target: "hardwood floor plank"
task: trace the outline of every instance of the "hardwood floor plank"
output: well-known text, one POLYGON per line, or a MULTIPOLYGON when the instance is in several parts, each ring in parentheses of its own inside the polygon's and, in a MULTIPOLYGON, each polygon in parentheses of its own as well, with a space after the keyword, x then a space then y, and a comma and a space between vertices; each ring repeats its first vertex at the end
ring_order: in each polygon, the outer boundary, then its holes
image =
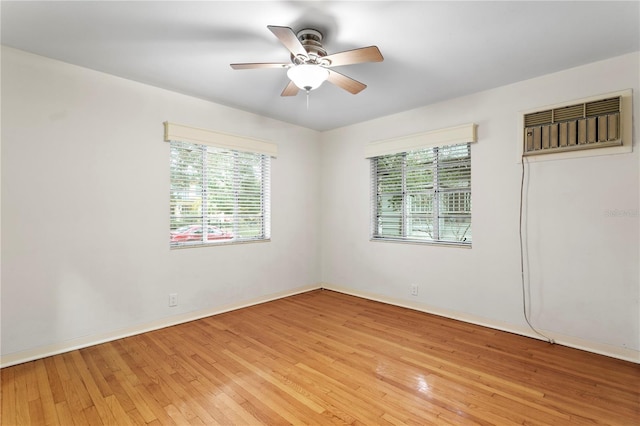
POLYGON ((15 416, 17 424, 30 424, 31 422, 27 385, 27 370, 29 369, 29 365, 18 365, 16 369, 14 381, 15 385, 15 416))
POLYGON ((261 365, 257 364, 253 364, 246 361, 239 356, 223 348, 222 352, 230 358, 234 360, 248 370, 252 372, 267 382, 281 390, 305 406, 317 413, 321 413, 325 410, 321 405, 317 404, 313 399, 309 397, 309 392, 303 389, 294 389, 288 386, 269 373, 266 369, 261 368, 261 365))
POLYGON ((2 412, 0 418, 0 424, 17 424, 17 414, 16 410, 17 406, 16 395, 16 383, 15 374, 18 368, 5 368, 0 371, 0 385, 1 393, 0 395, 2 412))
MULTIPOLYGON (((79 375, 86 390, 92 402, 92 406, 85 409, 85 414, 90 408, 93 415, 94 410, 102 424, 112 425, 117 423, 109 406, 106 401, 100 388, 96 382, 104 378, 100 375, 94 375, 86 363, 85 359, 79 351, 73 351, 70 354, 74 363, 75 369, 79 375)), ((95 421, 93 418, 91 424, 95 421)))
MULTIPOLYGON (((123 407, 120 405, 119 401, 115 395, 110 395, 105 398, 106 402, 110 408, 115 420, 114 426, 125 425, 146 425, 148 424, 142 417, 136 409, 125 411, 123 407)), ((157 419, 148 423, 150 424, 157 420, 157 419)))
POLYGON ((85 409, 92 406, 93 402, 89 393, 85 385, 82 380, 82 377, 75 363, 73 356, 74 352, 77 353, 77 351, 72 351, 61 355, 64 360, 65 365, 69 373, 69 379, 62 382, 63 388, 65 392, 66 399, 73 414, 80 413, 85 409))
POLYGON ((49 384, 49 379, 45 363, 43 360, 34 361, 34 371, 36 375, 40 398, 37 404, 41 406, 43 417, 43 424, 50 425, 57 424, 58 420, 52 389, 49 384))
MULTIPOLYGON (((68 404, 66 401, 62 401, 56 404, 56 410, 58 419, 60 425, 68 425, 83 424, 81 423, 75 423, 74 419, 68 404)), ((5 423, 11 425, 21 425, 28 424, 30 423, 5 423)), ((5 424, 4 422, 1 424, 5 424)))
POLYGON ((198 378, 190 383, 194 390, 201 394, 204 399, 203 405, 207 410, 210 416, 214 418, 216 424, 233 424, 232 420, 233 416, 229 415, 228 408, 221 403, 217 397, 219 393, 213 394, 211 390, 211 387, 209 382, 202 383, 198 378))
POLYGON ((440 317, 325 290, 317 290, 88 348, 2 369, 1 425, 77 425, 259 425, 301 424, 372 425, 556 425, 589 424, 623 426, 640 424, 640 365, 440 317))
POLYGON ((85 418, 87 419, 87 425, 113 425, 113 422, 104 422, 99 414, 97 409, 94 405, 83 410, 85 418))
POLYGON ((334 414, 344 419, 351 418, 355 421, 361 421, 367 424, 375 423, 375 420, 383 415, 385 408, 380 404, 382 395, 374 389, 370 387, 359 387, 353 390, 347 387, 342 387, 336 384, 336 380, 330 378, 335 376, 332 370, 321 368, 317 365, 313 367, 302 364, 296 364, 297 370, 291 374, 292 379, 301 384, 303 377, 313 377, 314 379, 310 388, 325 389, 324 393, 319 397, 323 399, 323 405, 330 407, 334 414), (328 385, 322 383, 329 381, 333 382, 328 385))
POLYGON ((27 392, 27 398, 29 402, 35 401, 40 399, 40 394, 36 370, 35 368, 30 368, 25 371, 25 375, 27 392))
POLYGON ((230 417, 233 424, 257 425, 262 423, 256 418, 240 404, 228 395, 225 393, 221 393, 218 397, 219 401, 227 408, 226 412, 230 417))
MULTIPOLYGON (((115 395, 112 394, 104 397, 104 403, 108 410, 111 415, 108 422, 104 422, 104 424, 115 425, 132 425, 140 422, 129 416, 120 403, 118 399, 115 395)), ((103 415, 100 417, 104 419, 103 415)))
MULTIPOLYGON (((113 382, 118 384, 122 389, 126 395, 127 399, 130 399, 145 422, 149 423, 157 419, 155 413, 147 403, 148 398, 144 398, 135 386, 130 383, 124 375, 122 371, 116 371, 113 376, 113 382)), ((115 386, 111 385, 113 389, 115 386)))
MULTIPOLYGON (((165 407, 166 412, 177 425, 181 425, 194 424, 188 420, 186 417, 184 417, 183 413, 172 404, 170 404, 165 407)), ((193 419, 193 417, 190 418, 193 419)))
POLYGON ((206 424, 212 424, 216 423, 216 419, 211 415, 207 409, 207 405, 201 394, 194 389, 191 385, 192 381, 185 380, 184 377, 178 374, 174 374, 167 378, 169 387, 170 386, 176 390, 184 404, 188 404, 199 419, 206 424))
POLYGON ((42 425, 46 424, 46 420, 45 422, 43 407, 39 400, 35 399, 37 400, 28 401, 29 417, 29 422, 33 424, 37 424, 42 425))
MULTIPOLYGON (((226 369, 223 365, 217 364, 216 368, 231 380, 237 385, 237 392, 247 401, 257 407, 264 405, 264 410, 269 416, 269 423, 280 423, 287 422, 295 424, 300 415, 308 417, 311 413, 299 409, 299 407, 288 402, 286 395, 277 388, 271 385, 259 376, 247 375, 237 375, 226 369)), ((253 416, 259 415, 254 412, 253 416)))

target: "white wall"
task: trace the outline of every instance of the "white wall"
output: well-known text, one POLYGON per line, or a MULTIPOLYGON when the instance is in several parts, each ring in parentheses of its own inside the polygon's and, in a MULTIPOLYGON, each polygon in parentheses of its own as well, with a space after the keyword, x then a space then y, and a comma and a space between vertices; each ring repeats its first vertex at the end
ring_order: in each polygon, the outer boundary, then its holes
POLYGON ((529 165, 527 193, 527 227, 532 323, 559 342, 640 362, 639 253, 639 159, 637 133, 639 127, 639 55, 635 53, 351 126, 324 133, 322 137, 322 278, 328 287, 530 335, 523 318, 518 230, 521 165, 517 162, 519 111, 629 88, 634 89, 634 153, 539 162, 529 165), (363 151, 369 142, 468 123, 478 123, 478 143, 472 146, 473 247, 469 249, 369 241, 370 203, 370 168, 363 151), (411 283, 419 284, 419 296, 408 295, 411 283), (611 217, 607 211, 627 211, 627 216, 611 217))
POLYGON ((95 339, 188 317, 189 312, 203 312, 298 291, 319 282, 319 133, 310 130, 8 48, 2 48, 2 355, 5 360, 15 353, 23 354, 90 342, 95 339), (272 242, 177 250, 169 250, 169 145, 163 141, 163 120, 277 142, 280 156, 272 162, 272 242), (168 308, 168 293, 179 293, 179 307, 168 308))

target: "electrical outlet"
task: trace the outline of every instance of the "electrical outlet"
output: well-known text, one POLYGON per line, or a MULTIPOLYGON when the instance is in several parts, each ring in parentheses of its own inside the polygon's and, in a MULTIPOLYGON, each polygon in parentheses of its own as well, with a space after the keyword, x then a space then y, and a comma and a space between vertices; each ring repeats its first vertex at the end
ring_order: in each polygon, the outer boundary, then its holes
POLYGON ((410 292, 412 296, 417 296, 418 294, 418 285, 416 284, 412 284, 410 288, 410 292))
POLYGON ((169 295, 169 301, 168 306, 170 307, 174 307, 178 305, 178 294, 176 293, 172 293, 170 294, 169 295))

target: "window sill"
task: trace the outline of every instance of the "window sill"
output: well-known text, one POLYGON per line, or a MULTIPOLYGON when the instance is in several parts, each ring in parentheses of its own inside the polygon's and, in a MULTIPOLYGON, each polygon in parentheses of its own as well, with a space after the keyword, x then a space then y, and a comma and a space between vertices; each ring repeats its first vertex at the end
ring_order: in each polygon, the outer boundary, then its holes
POLYGON ((383 243, 398 243, 402 244, 423 245, 445 247, 455 248, 472 249, 472 243, 443 242, 435 241, 413 240, 396 239, 386 238, 370 238, 370 242, 383 243))
POLYGON ((170 246, 170 250, 178 250, 194 248, 212 247, 216 247, 234 245, 240 245, 258 243, 266 243, 271 241, 270 237, 269 239, 243 240, 245 241, 231 241, 205 244, 201 243, 197 243, 185 245, 170 246))

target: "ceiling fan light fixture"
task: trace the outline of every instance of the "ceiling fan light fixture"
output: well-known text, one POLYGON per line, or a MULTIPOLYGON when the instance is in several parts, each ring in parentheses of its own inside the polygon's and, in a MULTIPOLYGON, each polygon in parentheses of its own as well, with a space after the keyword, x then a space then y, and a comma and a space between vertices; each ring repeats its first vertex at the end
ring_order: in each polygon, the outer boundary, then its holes
POLYGON ((309 64, 302 64, 291 67, 287 72, 288 77, 300 89, 308 91, 318 88, 322 83, 328 79, 329 75, 329 70, 319 65, 309 64))

